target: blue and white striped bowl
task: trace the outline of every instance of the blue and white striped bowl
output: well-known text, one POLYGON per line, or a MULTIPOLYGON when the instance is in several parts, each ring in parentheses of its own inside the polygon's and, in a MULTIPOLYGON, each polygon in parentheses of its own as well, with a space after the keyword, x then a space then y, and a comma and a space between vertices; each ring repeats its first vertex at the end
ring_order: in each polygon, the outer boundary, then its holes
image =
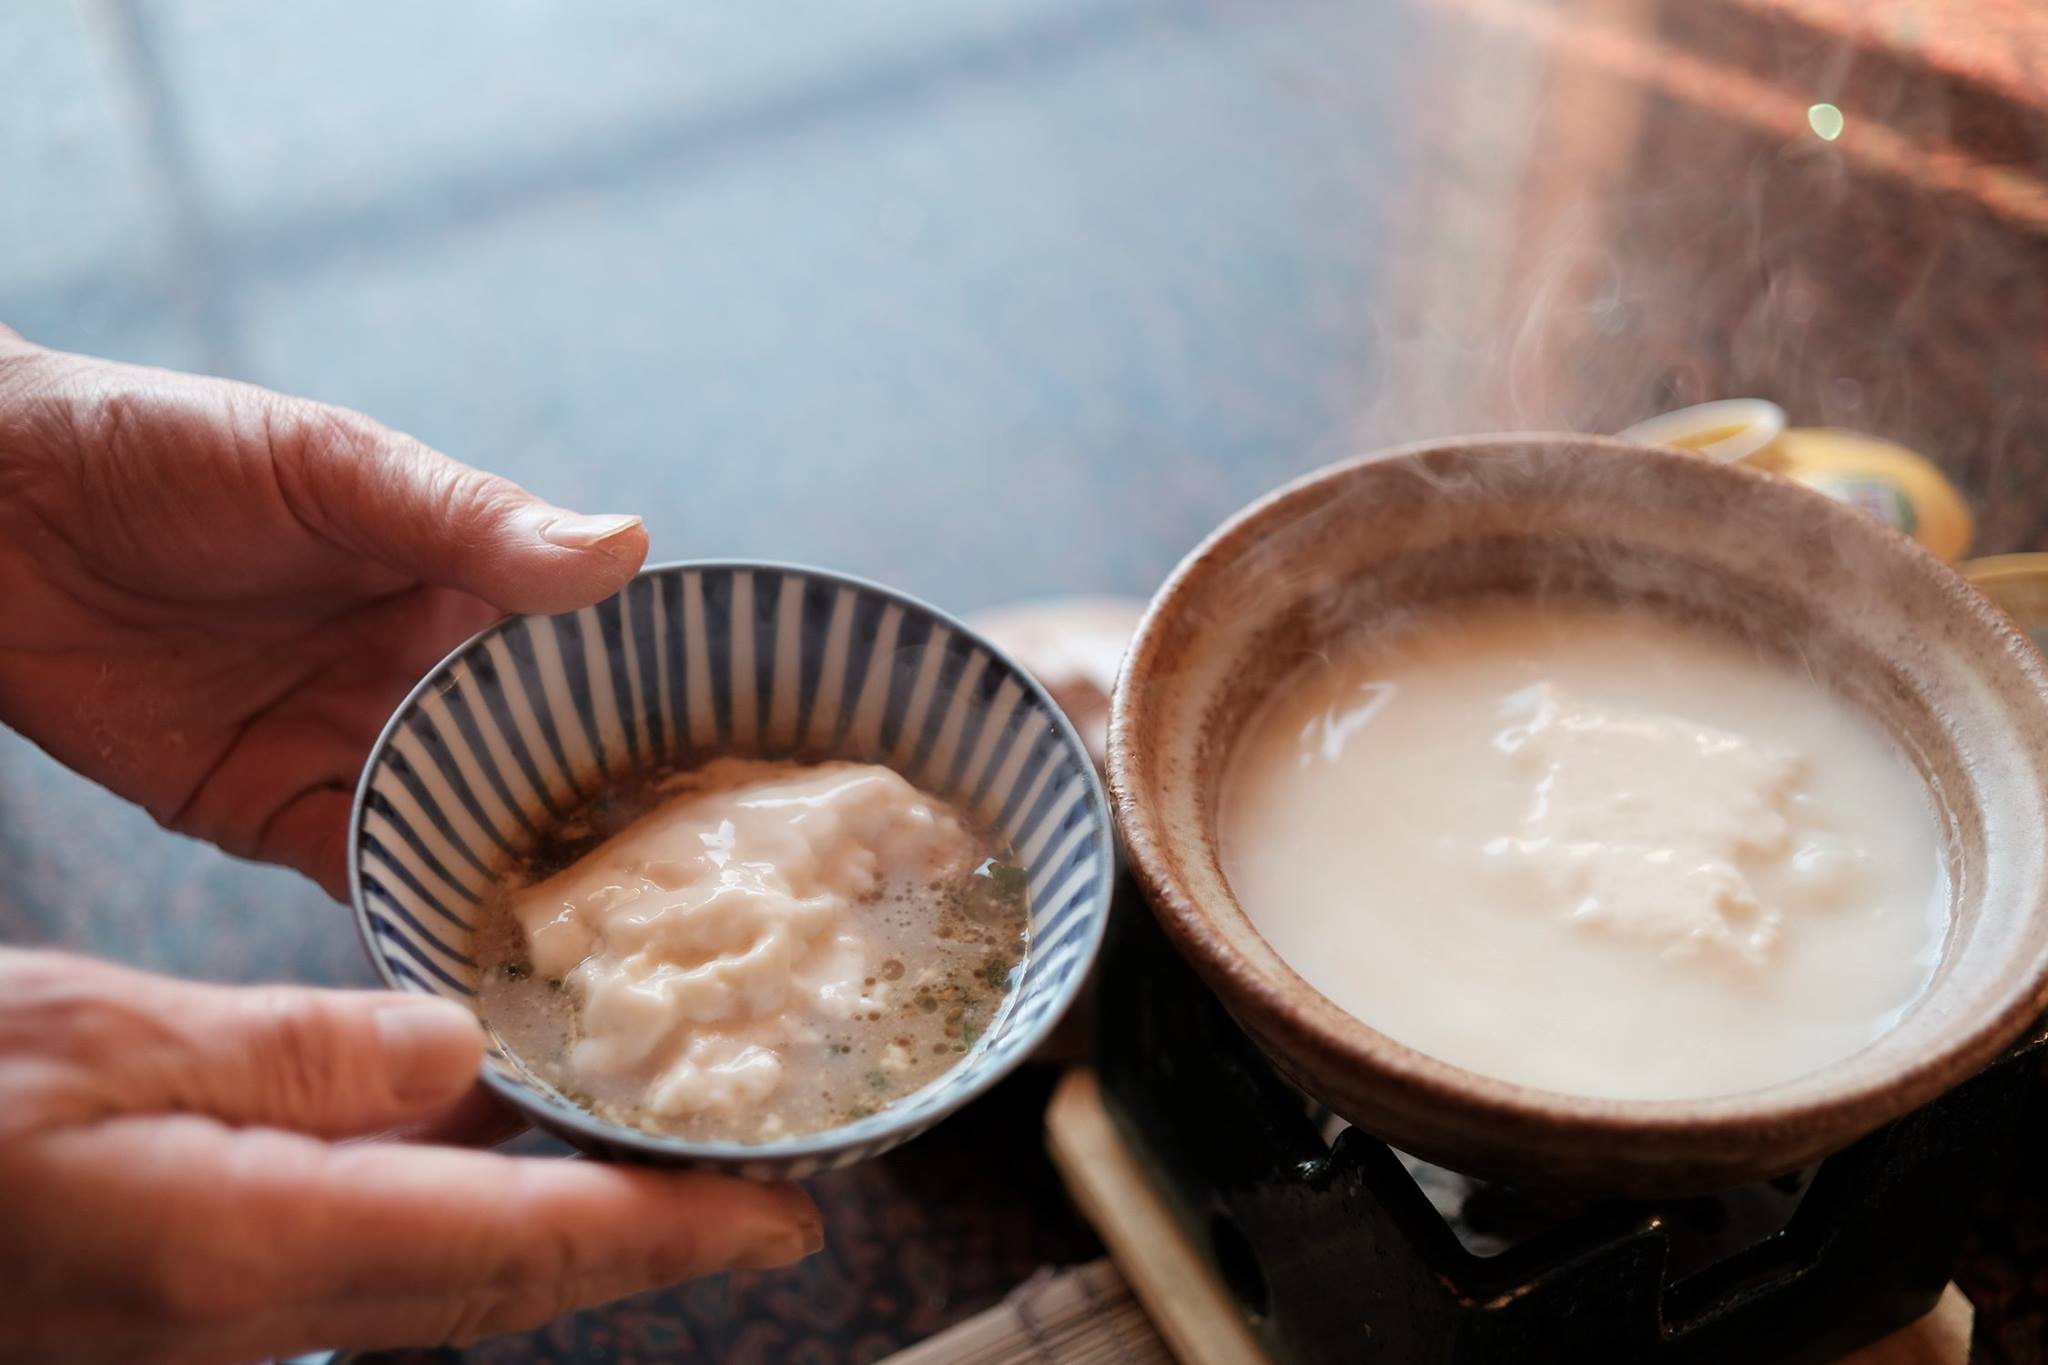
POLYGON ((873 584, 813 569, 754 562, 691 562, 645 570, 616 597, 574 613, 505 619, 463 645, 412 691, 374 746, 357 793, 350 835, 352 896, 365 946, 388 985, 474 1004, 477 968, 470 948, 479 898, 512 854, 605 782, 644 768, 732 753, 880 761, 1003 832, 1030 874, 1031 932, 1013 1005, 953 1071, 868 1118, 816 1134, 761 1143, 685 1142, 606 1122, 556 1096, 493 1044, 483 1079, 540 1125, 591 1153, 621 1159, 724 1167, 755 1178, 790 1178, 872 1157, 911 1138, 989 1087, 1033 1050, 1075 998, 1103 936, 1113 879, 1112 828, 1095 770, 1075 731, 1039 685, 993 646, 934 608, 873 584))

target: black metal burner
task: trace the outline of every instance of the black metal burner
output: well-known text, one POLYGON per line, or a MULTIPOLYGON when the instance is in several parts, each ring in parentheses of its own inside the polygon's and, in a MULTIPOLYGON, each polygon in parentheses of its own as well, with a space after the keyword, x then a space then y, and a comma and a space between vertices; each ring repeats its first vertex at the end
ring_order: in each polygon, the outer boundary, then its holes
POLYGON ((1644 1203, 1574 1201, 1475 1182, 1410 1159, 1356 1128, 1327 1141, 1299 1094, 1284 1082, 1169 945, 1134 894, 1112 920, 1100 980, 1098 1070, 1110 1113, 1193 1245, 1205 1255, 1276 1362, 1711 1362, 1824 1362, 1877 1339, 1928 1312, 1947 1285, 1988 1175, 2011 1154, 2026 1097, 2048 1052, 2048 1031, 2037 1025, 2022 1045, 1979 1076, 1795 1178, 1712 1197, 1644 1203))

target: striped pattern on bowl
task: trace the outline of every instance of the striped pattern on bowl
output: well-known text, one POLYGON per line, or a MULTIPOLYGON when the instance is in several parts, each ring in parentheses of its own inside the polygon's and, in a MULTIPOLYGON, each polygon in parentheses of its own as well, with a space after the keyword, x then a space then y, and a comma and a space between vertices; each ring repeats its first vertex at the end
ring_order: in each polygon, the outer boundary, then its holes
POLYGON ((867 1158, 907 1140, 982 1091, 1029 1054, 1075 997, 1102 937, 1113 876, 1113 845, 1106 805, 1091 762, 1070 725, 1032 678, 968 629, 923 604, 881 587, 818 570, 758 563, 700 562, 647 569, 614 598, 572 614, 505 619, 462 646, 412 691, 372 750, 356 799, 350 837, 352 894, 365 946, 387 984, 474 1004, 477 968, 470 949, 478 901, 508 858, 606 782, 641 769, 732 754, 879 761, 1002 832, 1028 871, 1032 928, 1013 1002, 955 1069, 873 1116, 819 1133, 758 1144, 677 1141, 606 1122, 565 1101, 493 1044, 484 1079, 537 1123, 587 1150, 613 1158, 723 1166, 759 1178, 789 1178, 867 1158))

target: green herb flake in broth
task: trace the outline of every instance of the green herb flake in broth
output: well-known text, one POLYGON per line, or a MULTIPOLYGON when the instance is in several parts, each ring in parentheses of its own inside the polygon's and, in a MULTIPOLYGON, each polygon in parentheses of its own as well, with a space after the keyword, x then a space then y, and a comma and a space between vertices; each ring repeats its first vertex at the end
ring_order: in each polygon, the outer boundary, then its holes
POLYGON ((1028 880, 1025 870, 1021 866, 999 861, 992 861, 988 866, 988 878, 996 895, 1004 900, 1014 902, 1021 900, 1025 892, 1028 880))

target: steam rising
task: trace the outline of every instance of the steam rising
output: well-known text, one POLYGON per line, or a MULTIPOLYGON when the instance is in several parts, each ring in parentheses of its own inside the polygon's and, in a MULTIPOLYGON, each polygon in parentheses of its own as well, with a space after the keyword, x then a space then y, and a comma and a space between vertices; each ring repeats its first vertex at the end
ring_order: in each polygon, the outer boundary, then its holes
POLYGON ((1417 179, 1387 281, 1395 298, 1381 325, 1385 386, 1358 425, 1358 447, 1475 430, 1615 430, 1660 411, 1718 397, 1757 396, 1780 402, 1796 426, 1841 426, 1897 441, 1934 458, 1959 482, 1981 492, 1981 550, 2022 548, 2035 510, 2018 494, 2048 471, 2048 408, 2039 403, 2041 358, 2048 348, 2048 188, 2040 173, 2048 126, 1999 72, 2018 63, 2003 29, 1960 24, 1910 50, 1845 7, 1780 4, 1581 6, 1564 13, 1523 0, 1453 0, 1416 82, 1417 179))

